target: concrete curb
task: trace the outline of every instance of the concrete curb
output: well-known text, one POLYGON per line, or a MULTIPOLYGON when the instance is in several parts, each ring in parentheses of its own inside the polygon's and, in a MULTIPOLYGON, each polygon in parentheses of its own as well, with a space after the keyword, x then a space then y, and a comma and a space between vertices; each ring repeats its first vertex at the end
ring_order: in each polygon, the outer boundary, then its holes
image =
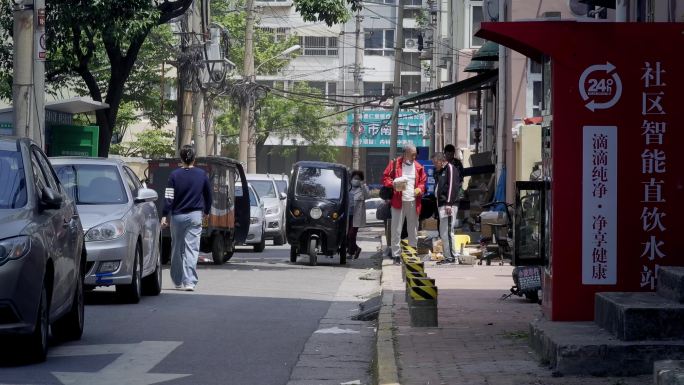
MULTIPOLYGON (((393 301, 393 291, 382 287, 382 304, 378 320, 378 328, 376 346, 377 385, 399 385, 398 371, 394 346, 394 332, 392 315, 393 301)), ((383 260, 383 276, 385 266, 392 263, 390 260, 383 260)), ((381 282, 385 282, 381 277, 381 282)))

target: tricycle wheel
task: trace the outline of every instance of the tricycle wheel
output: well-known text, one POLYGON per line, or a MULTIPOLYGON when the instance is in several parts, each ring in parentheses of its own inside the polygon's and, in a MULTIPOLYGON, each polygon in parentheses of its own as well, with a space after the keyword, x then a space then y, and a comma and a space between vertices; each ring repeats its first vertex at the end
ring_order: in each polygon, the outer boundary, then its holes
POLYGON ((340 265, 344 265, 346 264, 347 252, 346 244, 344 242, 340 247, 339 253, 340 257, 340 265))
POLYGON ((315 238, 309 239, 308 252, 310 258, 309 263, 310 266, 316 266, 317 264, 317 257, 316 246, 317 242, 315 238))
POLYGON ((225 261, 225 246, 223 236, 220 234, 215 234, 212 239, 212 257, 214 265, 222 265, 225 261))
POLYGON ((297 250, 295 246, 291 246, 290 253, 290 261, 291 263, 295 263, 298 255, 297 250))

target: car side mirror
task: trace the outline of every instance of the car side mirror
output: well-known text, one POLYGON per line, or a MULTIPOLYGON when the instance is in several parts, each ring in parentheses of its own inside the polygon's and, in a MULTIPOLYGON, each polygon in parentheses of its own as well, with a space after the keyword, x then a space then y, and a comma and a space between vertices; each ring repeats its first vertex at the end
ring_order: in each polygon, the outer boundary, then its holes
POLYGON ((145 188, 140 188, 137 195, 134 199, 135 203, 151 202, 158 200, 158 195, 156 191, 151 189, 145 188))
POLYGON ((286 200, 287 198, 287 194, 283 193, 285 192, 280 192, 279 196, 280 200, 286 200))
POLYGON ((41 196, 41 200, 44 205, 46 209, 57 209, 61 207, 63 201, 63 197, 51 188, 45 187, 42 191, 41 196))

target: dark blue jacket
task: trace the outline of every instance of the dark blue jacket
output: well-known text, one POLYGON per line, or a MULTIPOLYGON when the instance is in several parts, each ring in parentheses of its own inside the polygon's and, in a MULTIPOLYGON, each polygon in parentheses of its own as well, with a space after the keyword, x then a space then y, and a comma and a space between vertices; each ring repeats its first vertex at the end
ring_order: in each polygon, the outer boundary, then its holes
POLYGON ((167 216, 169 212, 173 215, 202 210, 206 214, 210 213, 212 202, 212 197, 211 188, 208 177, 205 171, 199 168, 194 167, 190 168, 180 168, 175 170, 170 174, 165 192, 165 203, 163 211, 163 216, 167 216))

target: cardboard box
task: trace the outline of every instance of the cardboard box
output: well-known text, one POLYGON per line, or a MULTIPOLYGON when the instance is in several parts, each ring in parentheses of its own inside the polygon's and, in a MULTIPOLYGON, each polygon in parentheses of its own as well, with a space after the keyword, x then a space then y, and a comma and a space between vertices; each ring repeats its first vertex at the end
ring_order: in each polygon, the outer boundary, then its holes
POLYGON ((431 218, 427 218, 429 219, 424 219, 422 222, 422 230, 435 231, 439 230, 438 229, 438 223, 437 219, 431 218))

